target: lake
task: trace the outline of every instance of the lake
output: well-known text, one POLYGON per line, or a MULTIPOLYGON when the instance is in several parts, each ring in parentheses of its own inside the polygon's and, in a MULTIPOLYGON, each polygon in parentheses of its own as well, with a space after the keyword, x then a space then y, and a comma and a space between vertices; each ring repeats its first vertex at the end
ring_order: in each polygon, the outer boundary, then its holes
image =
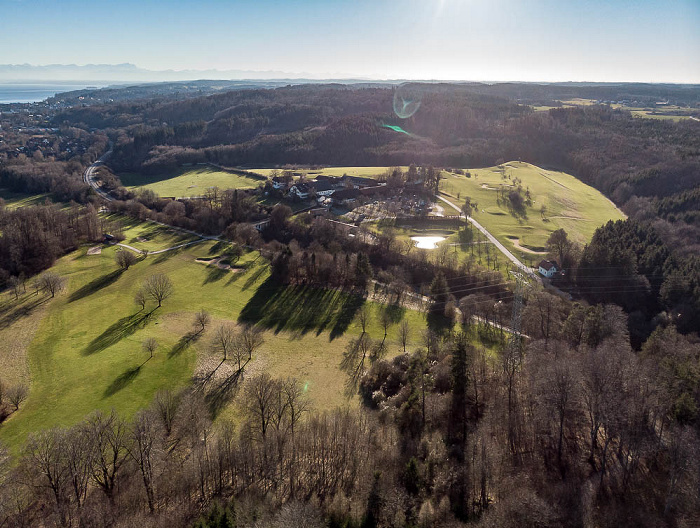
POLYGON ((445 240, 445 237, 439 236, 414 236, 410 238, 416 243, 416 248, 427 249, 435 249, 439 243, 445 240))
POLYGON ((0 83, 0 104, 15 103, 25 103, 42 101, 59 93, 84 89, 90 86, 96 86, 93 84, 28 84, 18 84, 12 83, 6 84, 0 83))

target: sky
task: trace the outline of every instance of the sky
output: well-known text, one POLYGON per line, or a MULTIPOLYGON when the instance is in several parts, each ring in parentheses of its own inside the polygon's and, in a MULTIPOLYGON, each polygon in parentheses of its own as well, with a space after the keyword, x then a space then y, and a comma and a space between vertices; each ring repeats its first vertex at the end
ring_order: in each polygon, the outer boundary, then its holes
POLYGON ((351 77, 386 79, 422 79, 516 81, 627 81, 700 83, 700 0, 257 0, 253 1, 219 0, 180 1, 176 0, 0 0, 0 64, 107 64, 130 63, 150 70, 271 70, 322 78, 351 77))

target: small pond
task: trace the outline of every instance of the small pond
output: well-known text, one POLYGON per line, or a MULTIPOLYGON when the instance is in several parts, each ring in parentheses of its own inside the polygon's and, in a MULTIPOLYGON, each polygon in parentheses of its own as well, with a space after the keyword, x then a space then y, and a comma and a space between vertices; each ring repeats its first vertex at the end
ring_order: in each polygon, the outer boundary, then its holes
POLYGON ((416 248, 427 249, 435 249, 439 243, 446 239, 445 237, 439 236, 414 236, 410 238, 416 243, 416 248))

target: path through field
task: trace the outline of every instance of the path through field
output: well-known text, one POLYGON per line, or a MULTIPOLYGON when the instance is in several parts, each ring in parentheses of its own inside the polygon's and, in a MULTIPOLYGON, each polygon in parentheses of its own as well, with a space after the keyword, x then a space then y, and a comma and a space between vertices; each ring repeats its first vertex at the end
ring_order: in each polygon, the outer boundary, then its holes
MULTIPOLYGON (((471 217, 467 217, 468 221, 470 222, 486 236, 490 242, 494 244, 516 267, 535 279, 539 279, 533 270, 521 262, 487 230, 484 227, 471 217)), ((450 201, 443 197, 438 195, 437 198, 441 200, 453 208, 462 216, 463 216, 460 208, 450 201)))

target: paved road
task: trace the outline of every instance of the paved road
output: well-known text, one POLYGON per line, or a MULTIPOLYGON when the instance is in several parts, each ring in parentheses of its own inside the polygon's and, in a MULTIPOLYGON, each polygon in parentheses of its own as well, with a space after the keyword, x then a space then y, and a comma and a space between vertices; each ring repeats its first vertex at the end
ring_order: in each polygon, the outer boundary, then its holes
MULTIPOLYGON (((539 278, 532 269, 522 263, 489 232, 484 227, 471 217, 467 217, 468 221, 472 223, 475 227, 485 235, 490 242, 491 242, 518 268, 532 277, 539 280, 539 278)), ((464 216, 461 211, 460 207, 443 197, 438 195, 437 198, 441 200, 459 212, 460 216, 464 216)))
POLYGON ((98 168, 103 165, 106 160, 112 153, 112 145, 111 143, 108 151, 92 164, 86 168, 83 174, 83 181, 92 187, 98 195, 109 201, 113 201, 115 199, 112 197, 100 187, 94 179, 95 173, 98 168))
MULTIPOLYGON (((112 153, 112 145, 110 142, 110 149, 92 164, 86 168, 83 174, 83 181, 92 187, 98 195, 108 201, 116 200, 108 192, 104 191, 98 183, 94 179, 95 173, 98 168, 103 165, 107 159, 112 153)), ((202 234, 191 230, 174 226, 153 220, 146 220, 149 222, 191 235, 200 237, 200 240, 192 241, 161 250, 150 252, 148 254, 157 254, 176 249, 206 240, 211 240, 222 241, 221 237, 202 234)), ((117 244, 135 252, 142 253, 142 251, 130 246, 123 244, 117 244)))

